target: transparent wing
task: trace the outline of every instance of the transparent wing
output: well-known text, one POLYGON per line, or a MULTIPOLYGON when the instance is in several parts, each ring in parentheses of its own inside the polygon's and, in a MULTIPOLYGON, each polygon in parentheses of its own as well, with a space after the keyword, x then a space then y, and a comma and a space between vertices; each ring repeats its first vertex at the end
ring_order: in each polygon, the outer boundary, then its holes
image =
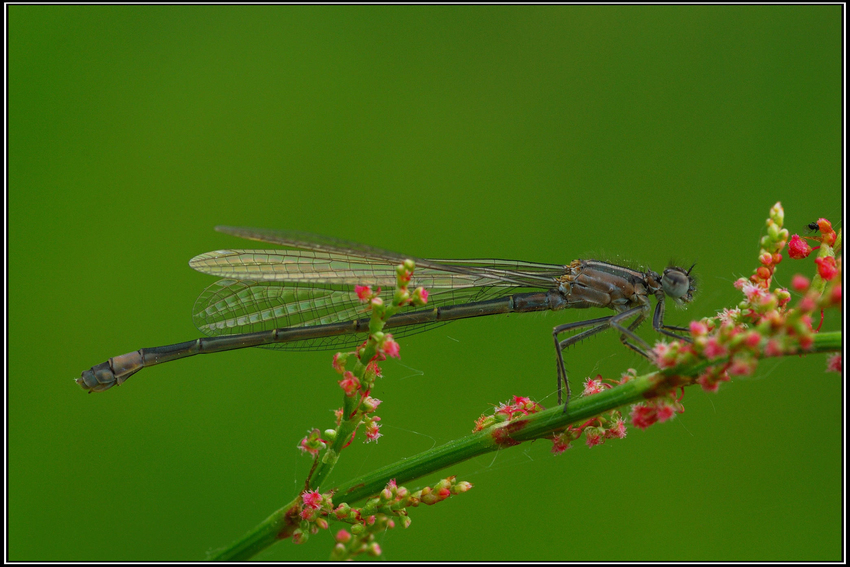
MULTIPOLYGON (((430 293, 426 308, 408 307, 406 311, 488 300, 510 293, 519 288, 551 289, 555 278, 565 274, 566 266, 517 261, 488 259, 452 260, 422 259, 353 242, 301 232, 229 227, 216 227, 219 231, 249 239, 281 245, 289 249, 265 250, 220 250, 196 256, 189 265, 200 272, 224 278, 208 287, 194 304, 193 319, 200 331, 211 336, 240 334, 267 330, 328 324, 368 317, 368 313, 353 291, 356 284, 382 288, 382 298, 389 302, 396 282, 396 266, 409 257, 418 264, 411 282, 412 287, 424 287, 430 293)), ((268 345, 268 348, 287 350, 307 349, 311 350, 336 349, 359 344, 364 338, 355 334, 268 345)), ((424 331, 446 323, 434 322, 392 329, 393 334, 400 337, 424 331)))
POLYGON ((458 266, 474 270, 481 269, 503 270, 512 273, 517 273, 530 276, 536 275, 548 278, 553 278, 563 276, 568 266, 562 265, 513 260, 493 259, 428 259, 427 262, 437 263, 442 266, 458 266))
MULTIPOLYGON (((299 283, 223 279, 209 286, 198 298, 193 309, 193 321, 200 331, 209 336, 240 334, 281 328, 320 325, 369 317, 364 304, 358 299, 351 285, 299 283)), ((482 301, 510 293, 513 289, 506 287, 473 287, 457 288, 429 288, 428 306, 424 307, 406 307, 402 312, 429 309, 446 305, 482 301)), ((364 335, 340 335, 271 345, 264 347, 279 350, 328 350, 355 346, 364 340, 364 335)), ((391 331, 394 336, 401 337, 432 329, 446 322, 434 322, 413 326, 399 327, 391 331)), ((393 290, 391 286, 381 290, 382 299, 390 302, 393 290)))
MULTIPOLYGON (((348 241, 301 232, 229 227, 215 227, 219 231, 249 239, 278 244, 298 250, 222 250, 200 255, 190 260, 190 266, 199 271, 221 277, 259 281, 313 281, 319 283, 363 283, 365 278, 386 275, 386 265, 392 268, 407 257, 417 262, 417 270, 430 269, 432 276, 439 272, 469 276, 465 284, 480 285, 505 285, 550 288, 553 278, 563 274, 566 266, 517 261, 485 259, 465 260, 436 260, 419 258, 348 241), (376 271, 375 266, 383 266, 384 270, 376 271)), ((393 285, 394 281, 383 285, 393 285)))
MULTIPOLYGON (((190 261, 190 266, 201 272, 229 279, 241 279, 259 282, 309 283, 353 286, 357 284, 390 287, 396 284, 396 267, 401 260, 370 259, 341 253, 319 252, 299 250, 219 250, 197 256, 190 261)), ((416 260, 417 264, 412 281, 414 287, 423 286, 430 291, 439 288, 455 288, 493 286, 522 287, 551 287, 553 278, 528 277, 524 274, 516 274, 508 280, 497 270, 477 269, 469 268, 464 271, 447 271, 433 263, 423 266, 424 261, 416 260), (514 281, 521 278, 523 282, 514 281)))

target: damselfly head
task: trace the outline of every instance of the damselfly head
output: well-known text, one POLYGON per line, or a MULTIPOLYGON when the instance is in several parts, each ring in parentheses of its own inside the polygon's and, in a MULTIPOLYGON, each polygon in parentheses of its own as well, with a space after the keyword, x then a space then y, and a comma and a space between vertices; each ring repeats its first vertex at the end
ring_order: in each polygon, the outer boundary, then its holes
POLYGON ((661 279, 662 287, 666 295, 675 300, 678 305, 683 306, 689 303, 693 300, 693 294, 696 290, 696 283, 695 278, 691 273, 695 264, 687 270, 677 266, 672 266, 665 269, 661 279))

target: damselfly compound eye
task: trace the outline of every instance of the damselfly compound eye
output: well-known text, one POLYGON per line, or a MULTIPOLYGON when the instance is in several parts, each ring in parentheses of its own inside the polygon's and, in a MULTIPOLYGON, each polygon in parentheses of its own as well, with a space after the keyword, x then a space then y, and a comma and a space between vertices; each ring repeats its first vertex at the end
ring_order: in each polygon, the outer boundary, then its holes
POLYGON ((662 277, 662 287, 665 293, 672 298, 678 300, 688 301, 691 299, 688 297, 691 285, 689 274, 681 268, 677 267, 671 267, 664 270, 662 277))

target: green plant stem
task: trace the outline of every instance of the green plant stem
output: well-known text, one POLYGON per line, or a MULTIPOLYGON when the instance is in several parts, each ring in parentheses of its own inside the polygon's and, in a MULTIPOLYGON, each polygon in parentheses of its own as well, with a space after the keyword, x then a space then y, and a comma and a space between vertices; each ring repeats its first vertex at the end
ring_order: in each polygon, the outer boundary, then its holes
MULTIPOLYGON (((648 374, 597 394, 572 400, 566 409, 559 406, 519 419, 497 425, 450 442, 390 465, 378 469, 332 489, 335 505, 344 502, 353 503, 376 494, 393 478, 399 485, 469 459, 526 441, 548 437, 569 425, 586 420, 622 406, 641 402, 681 386, 690 385, 709 363, 700 360, 688 369, 678 369, 677 375, 658 372, 648 374)), ((296 499, 275 512, 241 539, 209 558, 215 560, 246 560, 277 541, 288 537, 299 524, 296 499)), ((813 347, 804 354, 842 351, 842 332, 816 333, 813 347)))
MULTIPOLYGON (((336 437, 315 465, 306 482, 306 489, 319 489, 322 483, 331 473, 339 457, 340 452, 350 441, 354 433, 361 422, 361 416, 351 417, 359 398, 344 396, 343 403, 343 417, 336 433, 336 437)), ((354 371, 359 379, 363 379, 369 363, 377 353, 377 345, 374 340, 370 339, 362 350, 354 371)), ((398 311, 398 305, 394 303, 381 313, 373 312, 373 316, 370 322, 370 337, 382 330, 388 317, 398 311)))

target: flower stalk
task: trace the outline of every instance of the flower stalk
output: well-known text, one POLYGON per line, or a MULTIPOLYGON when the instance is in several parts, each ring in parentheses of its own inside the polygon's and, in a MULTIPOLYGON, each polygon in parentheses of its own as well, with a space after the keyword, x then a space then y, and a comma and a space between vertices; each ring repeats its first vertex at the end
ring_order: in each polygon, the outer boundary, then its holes
MULTIPOLYGON (((732 376, 752 374, 761 358, 842 351, 842 332, 820 332, 812 328, 811 314, 828 309, 841 309, 841 231, 835 231, 825 218, 818 221, 820 236, 803 238, 817 242, 817 248, 783 228, 784 212, 779 202, 771 209, 758 258, 760 264, 749 278, 739 279, 735 285, 745 296, 737 306, 690 324, 690 341, 658 342, 652 352, 658 370, 638 377, 631 369, 618 380, 587 379, 583 395, 570 401, 565 409, 559 406, 547 409, 527 397, 517 396, 474 422, 473 433, 340 484, 318 491, 343 447, 347 446, 359 425, 365 424, 368 439, 377 439, 377 418, 373 413, 380 402, 367 395, 380 371, 376 362, 398 354, 397 344, 381 332, 382 322, 406 302, 428 300, 424 290, 406 291, 413 265, 399 269, 399 288, 387 308, 370 289, 357 287, 357 294, 372 306, 374 327, 368 341, 355 352, 335 356, 334 367, 343 377, 339 384, 345 393, 343 408, 338 410, 336 428, 321 433, 315 428, 301 441, 300 449, 314 456, 314 466, 300 495, 266 519, 242 539, 211 558, 221 560, 246 560, 280 539, 291 538, 300 544, 311 534, 328 527, 327 519, 349 523, 350 528, 337 531, 332 559, 348 559, 359 554, 380 555, 380 549, 373 536, 400 521, 405 528, 410 523, 406 508, 421 503, 432 504, 472 487, 448 477, 434 486, 412 491, 401 485, 471 458, 537 439, 551 439, 554 453, 561 453, 582 435, 589 446, 626 435, 625 420, 619 409, 631 405, 628 422, 641 429, 667 420, 684 411, 682 400, 684 388, 698 383, 706 391, 715 391, 732 376), (817 273, 812 277, 794 276, 791 286, 798 298, 795 302, 788 289, 770 287, 788 241, 791 259, 804 259, 817 249, 817 273), (350 505, 368 499, 361 509, 350 505)), ((842 371, 840 353, 829 358, 829 370, 842 371)))

